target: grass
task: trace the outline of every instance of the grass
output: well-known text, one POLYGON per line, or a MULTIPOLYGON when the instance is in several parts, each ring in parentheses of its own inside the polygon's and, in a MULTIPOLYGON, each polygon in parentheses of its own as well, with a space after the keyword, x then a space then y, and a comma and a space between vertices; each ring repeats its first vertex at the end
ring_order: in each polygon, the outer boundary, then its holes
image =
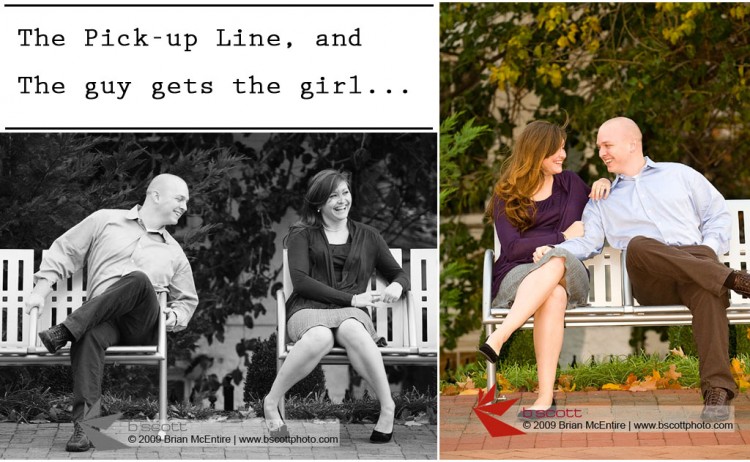
MULTIPOLYGON (((611 357, 609 360, 597 363, 591 362, 558 370, 558 378, 569 380, 571 387, 574 383, 577 390, 600 388, 607 383, 624 384, 631 373, 641 379, 657 370, 662 375, 668 371, 671 365, 676 365, 676 371, 682 374, 678 381, 682 387, 695 388, 701 386, 698 370, 698 359, 694 357, 669 355, 665 359, 655 355, 638 354, 625 357, 611 357)), ((470 384, 477 388, 486 388, 486 373, 484 361, 478 361, 448 372, 441 382, 441 393, 451 386, 470 384)), ((498 371, 507 381, 510 386, 521 391, 532 391, 537 385, 536 365, 510 365, 501 366, 498 371)), ((749 364, 750 355, 744 354, 738 357, 749 364)))
MULTIPOLYGON (((9 421, 24 423, 44 421, 57 422, 71 422, 72 396, 69 394, 56 394, 40 387, 30 387, 5 392, 0 398, 0 421, 9 421)), ((301 420, 324 419, 334 418, 346 423, 376 422, 379 412, 378 401, 366 395, 361 399, 347 401, 343 403, 333 403, 321 396, 295 397, 287 399, 286 407, 288 418, 301 420)), ((396 403, 396 418, 403 421, 418 421, 433 424, 437 424, 437 397, 412 391, 393 396, 396 403)), ((105 393, 102 398, 102 415, 121 413, 125 419, 154 419, 158 412, 158 401, 154 399, 118 395, 105 393)), ((168 410, 170 418, 194 420, 205 420, 221 417, 241 419, 251 417, 262 416, 262 400, 249 402, 247 411, 226 411, 200 407, 189 404, 170 404, 168 410)))
MULTIPOLYGON (((297 420, 324 419, 337 419, 346 423, 376 422, 380 411, 379 402, 367 394, 361 399, 334 403, 320 395, 304 397, 295 397, 287 398, 286 403, 287 418, 297 420)), ((393 397, 396 405, 395 415, 397 420, 425 420, 432 424, 437 424, 437 397, 423 394, 413 391, 408 391, 393 397)), ((249 404, 257 416, 263 416, 262 400, 256 400, 249 404)))

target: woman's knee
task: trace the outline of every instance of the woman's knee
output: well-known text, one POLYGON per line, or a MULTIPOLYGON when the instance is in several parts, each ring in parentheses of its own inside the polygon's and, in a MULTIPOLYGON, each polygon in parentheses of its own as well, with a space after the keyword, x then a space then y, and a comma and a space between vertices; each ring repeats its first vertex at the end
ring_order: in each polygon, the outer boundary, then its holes
POLYGON ((337 330, 337 337, 342 344, 354 342, 360 342, 364 339, 369 339, 370 336, 362 323, 353 318, 349 318, 342 322, 337 330))
POLYGON ((558 313, 564 313, 567 307, 568 297, 567 291, 563 286, 558 284, 553 289, 550 295, 547 299, 542 308, 546 311, 553 311, 558 313))
POLYGON ((561 256, 554 256, 549 259, 543 266, 549 267, 560 268, 565 268, 566 258, 561 256))
POLYGON ((306 331, 302 336, 300 340, 313 345, 314 348, 328 351, 333 347, 334 339, 331 329, 323 326, 315 326, 306 331))

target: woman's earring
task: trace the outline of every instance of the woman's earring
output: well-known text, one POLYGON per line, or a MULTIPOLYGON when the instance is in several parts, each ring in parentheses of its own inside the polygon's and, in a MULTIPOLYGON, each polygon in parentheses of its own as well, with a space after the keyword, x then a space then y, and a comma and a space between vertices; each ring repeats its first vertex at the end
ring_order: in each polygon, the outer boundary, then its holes
POLYGON ((317 212, 320 213, 320 209, 317 209, 317 212))

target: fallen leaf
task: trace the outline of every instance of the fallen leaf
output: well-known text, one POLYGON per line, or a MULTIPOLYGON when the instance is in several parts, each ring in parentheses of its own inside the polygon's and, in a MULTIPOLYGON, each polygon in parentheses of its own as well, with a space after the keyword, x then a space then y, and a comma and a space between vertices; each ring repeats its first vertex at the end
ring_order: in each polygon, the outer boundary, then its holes
POLYGON ((459 395, 478 395, 479 393, 479 389, 475 388, 471 388, 473 389, 467 389, 460 392, 459 395))
POLYGON ((651 391, 657 389, 655 381, 649 380, 645 380, 640 382, 637 382, 630 386, 629 390, 634 392, 643 391, 651 391))
POLYGON ((558 379, 558 387, 559 391, 568 392, 574 391, 575 387, 575 383, 573 383, 574 377, 568 374, 562 374, 558 379))
POLYGON ((623 388, 621 385, 612 383, 606 383, 608 384, 604 384, 601 389, 604 390, 623 390, 623 388))
POLYGON ((509 380, 499 373, 496 373, 496 380, 498 391, 507 392, 513 392, 517 389, 511 384, 509 380))
POLYGON ((735 377, 745 375, 745 366, 744 361, 742 361, 737 358, 733 358, 731 362, 731 366, 732 372, 735 377))
POLYGON ((445 396, 453 396, 458 395, 460 391, 458 386, 454 385, 448 385, 443 388, 442 393, 445 396))
POLYGON ((676 367, 675 363, 670 365, 670 370, 666 373, 665 377, 666 377, 672 380, 678 380, 681 376, 682 378, 682 374, 676 371, 676 367))
POLYGON ((684 352, 683 351, 681 346, 677 346, 679 347, 670 350, 670 354, 674 356, 680 357, 684 357, 686 356, 684 352))

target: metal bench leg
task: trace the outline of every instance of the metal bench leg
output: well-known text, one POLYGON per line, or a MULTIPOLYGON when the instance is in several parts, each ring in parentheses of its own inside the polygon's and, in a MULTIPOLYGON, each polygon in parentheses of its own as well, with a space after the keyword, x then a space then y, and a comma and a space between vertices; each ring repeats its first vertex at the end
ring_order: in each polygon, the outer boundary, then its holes
POLYGON ((166 428, 167 418, 168 420, 167 407, 167 361, 165 357, 159 364, 159 412, 161 428, 166 428))
MULTIPOLYGON (((285 394, 280 397, 280 398, 278 406, 280 414, 282 419, 286 420, 285 403, 285 394)), ((283 364, 283 360, 277 360, 277 375, 280 370, 283 364)))
POLYGON ((166 322, 166 316, 165 311, 167 304, 167 296, 165 292, 160 292, 158 296, 161 312, 159 316, 159 321, 158 328, 159 332, 158 337, 158 349, 162 356, 159 362, 159 417, 162 431, 166 428, 166 424, 168 419, 167 406, 167 384, 168 386, 167 373, 168 368, 167 353, 166 322))
MULTIPOLYGON (((494 386, 496 385, 496 364, 486 360, 487 368, 486 366, 487 376, 487 386, 488 392, 494 386)), ((486 327, 487 338, 492 334, 494 325, 488 324, 486 327)), ((493 402, 497 400, 498 394, 496 389, 493 398, 493 402)))

